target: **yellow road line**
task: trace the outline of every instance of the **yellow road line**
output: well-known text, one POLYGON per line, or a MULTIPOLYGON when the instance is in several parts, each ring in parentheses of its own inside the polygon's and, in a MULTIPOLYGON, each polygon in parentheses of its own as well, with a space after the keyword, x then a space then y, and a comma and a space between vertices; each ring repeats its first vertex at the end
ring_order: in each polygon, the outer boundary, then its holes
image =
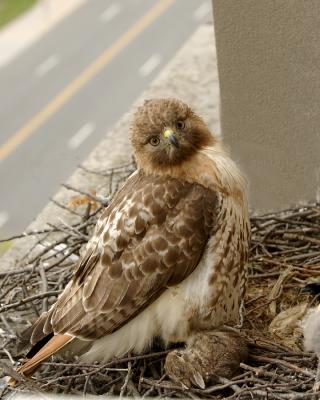
POLYGON ((121 51, 133 41, 136 37, 156 20, 175 0, 161 0, 145 14, 109 48, 103 53, 85 69, 59 93, 41 110, 20 129, 6 142, 0 148, 0 162, 7 157, 24 141, 40 127, 70 99, 87 83, 96 75, 121 51))

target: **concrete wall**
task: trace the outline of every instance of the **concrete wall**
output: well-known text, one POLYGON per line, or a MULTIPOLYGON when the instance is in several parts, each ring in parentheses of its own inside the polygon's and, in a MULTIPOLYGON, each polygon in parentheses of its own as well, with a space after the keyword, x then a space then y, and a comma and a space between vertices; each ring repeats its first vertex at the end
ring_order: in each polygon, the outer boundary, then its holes
POLYGON ((221 98, 221 129, 226 142, 230 145, 234 158, 239 160, 249 179, 250 185, 250 204, 257 211, 280 209, 302 202, 314 201, 319 193, 320 157, 320 0, 213 0, 214 23, 216 39, 221 98))

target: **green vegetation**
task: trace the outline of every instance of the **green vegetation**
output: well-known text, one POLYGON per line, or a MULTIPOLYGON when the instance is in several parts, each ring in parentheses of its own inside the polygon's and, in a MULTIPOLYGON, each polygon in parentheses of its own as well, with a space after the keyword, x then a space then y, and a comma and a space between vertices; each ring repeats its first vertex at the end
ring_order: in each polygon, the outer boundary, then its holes
POLYGON ((9 241, 7 242, 0 243, 0 258, 12 245, 13 244, 9 241))
POLYGON ((15 18, 23 13, 38 1, 36 0, 0 0, 0 28, 15 18))

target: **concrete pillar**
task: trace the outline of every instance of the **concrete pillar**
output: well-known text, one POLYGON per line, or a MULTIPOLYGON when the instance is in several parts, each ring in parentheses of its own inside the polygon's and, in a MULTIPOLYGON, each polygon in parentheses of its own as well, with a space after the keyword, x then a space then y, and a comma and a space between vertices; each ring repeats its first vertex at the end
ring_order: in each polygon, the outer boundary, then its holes
POLYGON ((249 180, 250 188, 250 206, 257 211, 277 210, 319 198, 320 152, 320 0, 212 0, 213 8, 221 98, 221 127, 225 142, 229 145, 234 159, 238 160, 249 180))

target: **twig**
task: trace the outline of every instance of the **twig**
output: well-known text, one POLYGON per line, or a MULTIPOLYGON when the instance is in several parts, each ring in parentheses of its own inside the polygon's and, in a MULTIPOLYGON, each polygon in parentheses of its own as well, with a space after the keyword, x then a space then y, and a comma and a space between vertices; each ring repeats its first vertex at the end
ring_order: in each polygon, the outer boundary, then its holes
POLYGON ((1 306, 0 309, 0 313, 7 311, 11 309, 15 308, 33 301, 34 300, 38 299, 42 299, 46 297, 55 296, 59 295, 61 292, 61 290, 56 290, 54 291, 49 291, 44 293, 40 293, 26 298, 22 299, 17 302, 6 305, 1 306))

